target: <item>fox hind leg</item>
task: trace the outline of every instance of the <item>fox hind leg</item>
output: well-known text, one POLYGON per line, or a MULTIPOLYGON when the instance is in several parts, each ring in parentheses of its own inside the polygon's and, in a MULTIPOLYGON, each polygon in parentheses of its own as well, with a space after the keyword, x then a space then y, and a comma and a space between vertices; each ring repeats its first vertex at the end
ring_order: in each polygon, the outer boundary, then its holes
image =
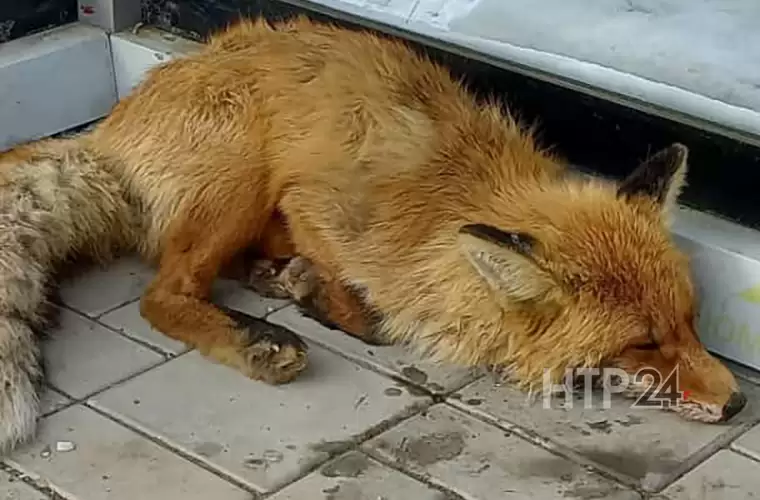
POLYGON ((212 285, 222 266, 242 250, 256 241, 267 221, 266 211, 255 204, 256 194, 241 188, 241 193, 226 191, 214 200, 199 200, 187 211, 189 215, 175 222, 169 232, 157 275, 141 299, 141 313, 153 327, 167 335, 198 349, 202 355, 238 370, 250 378, 273 384, 285 383, 294 379, 307 365, 306 344, 294 333, 239 312, 215 306, 208 301, 212 285), (213 211, 213 207, 235 207, 229 211, 213 211))

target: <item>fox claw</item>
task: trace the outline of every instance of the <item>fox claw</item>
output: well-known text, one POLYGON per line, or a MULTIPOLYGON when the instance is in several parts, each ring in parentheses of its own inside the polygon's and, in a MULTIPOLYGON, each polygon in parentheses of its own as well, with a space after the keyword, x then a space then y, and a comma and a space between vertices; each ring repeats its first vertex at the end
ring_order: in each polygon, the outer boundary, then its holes
POLYGON ((291 381, 297 377, 307 366, 308 345, 296 334, 282 327, 274 325, 232 309, 220 307, 236 323, 239 330, 242 334, 241 345, 235 349, 236 364, 240 370, 250 378, 273 384, 279 384, 291 381))

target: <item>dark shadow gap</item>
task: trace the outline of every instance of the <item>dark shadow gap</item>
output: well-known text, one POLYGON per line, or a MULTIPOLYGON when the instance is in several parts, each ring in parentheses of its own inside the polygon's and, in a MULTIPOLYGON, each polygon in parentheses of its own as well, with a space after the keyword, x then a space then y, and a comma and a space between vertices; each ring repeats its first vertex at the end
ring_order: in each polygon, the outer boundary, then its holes
POLYGON ((77 21, 78 17, 77 0, 1 0, 0 5, 0 43, 9 41, 52 28, 77 21))

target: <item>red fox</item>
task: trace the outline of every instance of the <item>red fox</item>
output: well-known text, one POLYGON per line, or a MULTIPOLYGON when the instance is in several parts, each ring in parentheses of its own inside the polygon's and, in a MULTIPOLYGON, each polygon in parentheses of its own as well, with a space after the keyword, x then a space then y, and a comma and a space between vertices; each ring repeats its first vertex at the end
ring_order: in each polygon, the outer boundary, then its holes
MULTIPOLYGON (((448 71, 399 41, 299 18, 270 25, 261 20, 241 22, 212 37, 200 53, 161 64, 93 130, 73 138, 37 140, 0 154, 0 383, 0 443, 6 451, 34 435, 41 375, 39 348, 32 331, 40 320, 50 278, 57 265, 77 255, 106 260, 117 252, 135 251, 159 270, 141 299, 141 313, 154 328, 257 380, 275 384, 290 382, 307 367, 307 346, 298 336, 209 302, 210 287, 222 268, 242 252, 254 248, 264 259, 293 259, 284 273, 315 278, 317 285, 295 297, 304 308, 365 341, 410 343, 454 363, 504 367, 522 388, 536 387, 550 369, 558 381, 568 367, 619 367, 631 373, 648 366, 667 374, 678 366, 680 388, 689 397, 674 409, 687 418, 707 422, 726 421, 747 403, 732 373, 704 349, 694 329, 695 298, 687 259, 672 243, 667 223, 685 179, 687 150, 677 143, 648 158, 622 182, 583 179, 572 174, 562 161, 537 145, 530 132, 493 102, 478 102, 448 71)), ((646 390, 644 382, 631 386, 632 395, 646 390)))

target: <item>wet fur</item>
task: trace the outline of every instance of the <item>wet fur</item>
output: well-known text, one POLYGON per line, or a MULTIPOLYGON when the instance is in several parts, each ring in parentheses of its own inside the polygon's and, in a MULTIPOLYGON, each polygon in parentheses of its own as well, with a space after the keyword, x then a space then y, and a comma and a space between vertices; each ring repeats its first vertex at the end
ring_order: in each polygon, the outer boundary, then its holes
POLYGON ((73 139, 37 141, 0 154, 0 385, 0 443, 6 450, 32 435, 38 410, 39 348, 31 329, 45 303, 45 288, 56 265, 78 255, 106 260, 117 251, 133 250, 160 269, 141 300, 141 312, 154 328, 255 379, 277 384, 292 381, 306 366, 306 346, 294 336, 274 331, 208 303, 211 284, 224 266, 249 247, 272 260, 300 255, 311 261, 322 282, 330 319, 365 339, 380 315, 383 338, 409 343, 447 360, 468 365, 510 365, 516 380, 528 387, 540 381, 544 370, 614 362, 636 364, 626 349, 648 335, 644 319, 659 318, 676 354, 692 356, 692 375, 716 405, 736 387, 731 375, 692 341, 686 323, 693 307, 686 260, 675 250, 667 234, 663 207, 671 206, 685 171, 676 164, 664 189, 651 191, 652 179, 646 176, 630 181, 630 196, 621 199, 619 185, 569 176, 560 161, 539 147, 506 111, 488 103, 480 105, 444 70, 395 41, 298 19, 274 26, 246 21, 211 39, 201 53, 160 65, 91 132, 73 139), (528 237, 510 246, 460 229, 473 223, 528 237))

